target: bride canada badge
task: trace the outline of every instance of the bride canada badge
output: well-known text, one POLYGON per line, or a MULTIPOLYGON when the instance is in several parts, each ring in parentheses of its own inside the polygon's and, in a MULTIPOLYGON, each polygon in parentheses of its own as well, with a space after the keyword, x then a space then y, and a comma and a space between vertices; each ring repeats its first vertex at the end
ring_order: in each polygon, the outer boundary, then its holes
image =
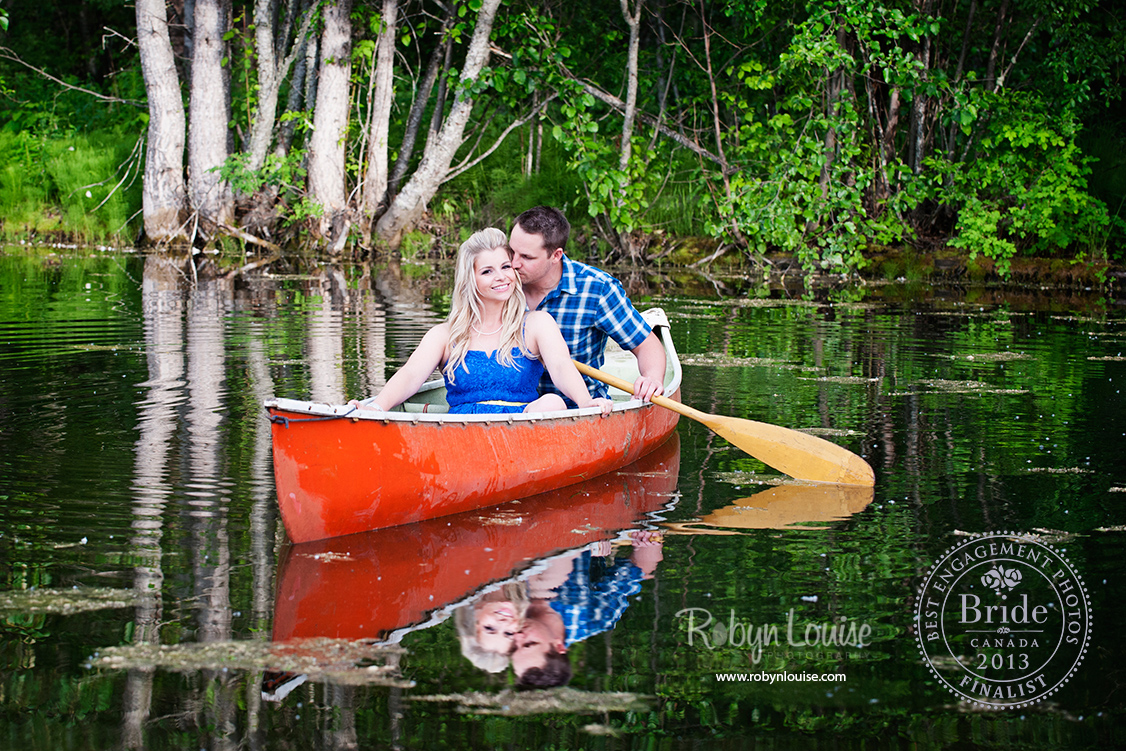
POLYGON ((1016 533, 988 533, 971 536, 947 550, 928 572, 917 601, 915 624, 920 650, 933 674, 954 694, 979 705, 995 709, 1023 707, 1042 700, 1062 687, 1082 662, 1088 646, 1091 624, 1090 602, 1081 579, 1065 556, 1049 545, 1016 533))

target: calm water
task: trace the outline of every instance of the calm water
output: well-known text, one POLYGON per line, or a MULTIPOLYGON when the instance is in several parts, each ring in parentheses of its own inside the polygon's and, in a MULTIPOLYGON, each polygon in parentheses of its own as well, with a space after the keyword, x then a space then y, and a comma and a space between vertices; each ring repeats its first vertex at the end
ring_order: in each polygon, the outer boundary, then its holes
POLYGON ((420 268, 348 268, 240 282, 198 282, 135 255, 50 257, 14 251, 0 259, 0 743, 9 748, 581 748, 998 746, 1055 748, 1122 745, 1126 651, 1117 633, 1126 587, 1122 547, 1126 518, 1125 307, 1096 293, 877 285, 809 296, 726 279, 723 300, 708 280, 635 274, 626 281, 639 305, 667 310, 684 364, 684 401, 707 411, 810 430, 866 456, 878 480, 873 495, 795 487, 697 424, 682 419, 676 440, 641 464, 579 488, 483 513, 296 548, 286 544, 273 497, 269 427, 260 404, 271 395, 334 401, 373 393, 446 309, 449 280, 420 268), (1086 657, 1056 693, 1030 707, 995 711, 961 701, 937 679, 959 668, 924 661, 915 634, 916 599, 931 566, 968 533, 1025 533, 1065 555, 1081 577, 1093 620, 1086 657), (513 692, 513 670, 494 655, 469 659, 465 623, 476 604, 516 589, 531 599, 563 598, 550 586, 563 580, 591 607, 569 652, 573 677, 567 690, 513 692), (716 675, 754 673, 836 675, 826 681, 727 682, 716 675))

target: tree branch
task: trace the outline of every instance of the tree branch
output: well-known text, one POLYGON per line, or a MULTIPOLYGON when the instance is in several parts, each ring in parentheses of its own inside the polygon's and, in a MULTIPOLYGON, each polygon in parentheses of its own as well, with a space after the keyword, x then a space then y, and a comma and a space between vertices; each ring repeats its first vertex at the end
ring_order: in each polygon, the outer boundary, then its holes
POLYGON ((442 182, 451 180, 480 163, 497 149, 511 131, 525 124, 546 107, 548 103, 557 98, 558 94, 554 94, 531 110, 526 116, 511 123, 504 130, 487 150, 471 161, 466 160, 459 165, 450 169, 442 182))
POLYGON ((106 95, 94 91, 70 84, 24 61, 11 49, 4 47, 0 47, 0 58, 10 60, 26 67, 46 78, 68 89, 87 94, 104 101, 131 105, 138 107, 145 107, 145 103, 106 95))
MULTIPOLYGON (((734 172, 723 159, 692 140, 670 128, 651 115, 643 111, 636 114, 637 119, 656 129, 682 146, 715 163, 727 174, 734 172)), ((587 93, 618 111, 624 113, 626 106, 625 102, 613 95, 598 88, 591 83, 571 76, 583 89, 587 93)))

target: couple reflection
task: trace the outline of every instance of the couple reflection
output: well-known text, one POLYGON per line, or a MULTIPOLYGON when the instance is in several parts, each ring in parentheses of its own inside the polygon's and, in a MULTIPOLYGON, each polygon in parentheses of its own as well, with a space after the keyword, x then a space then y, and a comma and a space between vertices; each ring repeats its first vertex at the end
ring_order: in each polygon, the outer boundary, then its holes
POLYGON ((524 579, 503 584, 455 611, 454 616, 463 655, 475 666, 490 673, 502 672, 511 666, 519 689, 546 688, 567 685, 572 675, 568 650, 572 645, 613 628, 626 610, 632 597, 640 592, 643 580, 651 578, 663 556, 660 533, 647 530, 632 530, 621 541, 600 541, 546 560, 524 579))
MULTIPOLYGON (((385 656, 363 654, 363 660, 410 661, 411 634, 443 624, 456 634, 462 654, 474 668, 530 686, 562 685, 569 680, 568 651, 576 643, 614 627, 646 578, 650 578, 662 559, 661 534, 651 530, 676 500, 680 447, 677 435, 630 466, 556 491, 490 508, 365 533, 286 546, 280 555, 271 641, 277 658, 271 678, 284 667, 298 675, 316 669, 307 679, 314 683, 342 680, 343 664, 357 645, 377 651, 389 647, 385 656)), ((385 680, 392 673, 372 672, 366 664, 349 672, 347 681, 385 680)), ((263 698, 283 698, 284 680, 264 686, 263 698)))

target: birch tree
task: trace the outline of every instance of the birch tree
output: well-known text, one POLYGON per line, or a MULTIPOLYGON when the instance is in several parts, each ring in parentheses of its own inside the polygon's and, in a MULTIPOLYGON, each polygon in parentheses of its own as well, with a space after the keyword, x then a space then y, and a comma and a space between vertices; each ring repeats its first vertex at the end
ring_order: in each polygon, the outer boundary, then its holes
POLYGON ((184 237, 182 223, 187 201, 183 167, 185 144, 185 114, 169 32, 164 0, 136 0, 137 38, 148 101, 148 137, 142 195, 142 209, 145 234, 150 241, 161 242, 184 237))
POLYGON ((448 173, 455 154, 463 142, 465 129, 474 105, 473 86, 489 58, 490 36, 500 0, 482 0, 474 30, 460 75, 451 110, 435 137, 429 140, 418 168, 379 220, 375 228, 379 238, 393 247, 397 247, 404 233, 417 223, 448 173))
POLYGON ((372 218, 386 195, 389 180, 388 169, 389 130, 393 95, 393 81, 395 46, 398 21, 398 0, 384 0, 382 8, 381 28, 377 43, 374 92, 371 105, 371 122, 361 208, 363 217, 364 235, 369 235, 372 218))
POLYGON ((189 191, 192 207, 203 221, 231 225, 234 218, 233 196, 230 187, 221 179, 218 170, 228 159, 228 129, 230 118, 230 91, 228 73, 224 66, 225 50, 224 36, 230 11, 228 0, 197 0, 195 4, 193 34, 193 51, 191 71, 191 94, 189 116, 189 191))
MULTIPOLYGON (((273 138, 277 119, 277 106, 282 85, 298 57, 304 53, 304 42, 309 30, 312 12, 306 0, 286 0, 285 7, 279 20, 278 0, 256 0, 254 13, 255 25, 255 49, 257 61, 257 105, 251 128, 248 146, 247 169, 252 172, 262 169, 273 138), (298 18, 302 19, 300 28, 294 33, 294 25, 298 18)), ((302 91, 301 82, 294 80, 291 84, 291 92, 298 94, 302 91)))
MULTIPOLYGON (((452 3, 447 6, 447 10, 438 33, 440 43, 433 49, 425 72, 418 86, 413 104, 409 113, 403 138, 400 144, 395 164, 391 172, 387 188, 391 200, 397 193, 411 161, 427 104, 441 68, 443 61, 448 61, 448 54, 452 47, 452 41, 448 33, 456 17, 456 12, 452 3)), ((444 108, 444 97, 439 96, 435 106, 435 114, 439 114, 444 108)))
POLYGON ((349 82, 351 67, 351 0, 335 0, 324 7, 323 25, 313 133, 309 145, 308 168, 308 184, 310 199, 325 210, 315 234, 329 239, 334 244, 346 237, 347 188, 345 170, 345 139, 349 115, 349 82))

